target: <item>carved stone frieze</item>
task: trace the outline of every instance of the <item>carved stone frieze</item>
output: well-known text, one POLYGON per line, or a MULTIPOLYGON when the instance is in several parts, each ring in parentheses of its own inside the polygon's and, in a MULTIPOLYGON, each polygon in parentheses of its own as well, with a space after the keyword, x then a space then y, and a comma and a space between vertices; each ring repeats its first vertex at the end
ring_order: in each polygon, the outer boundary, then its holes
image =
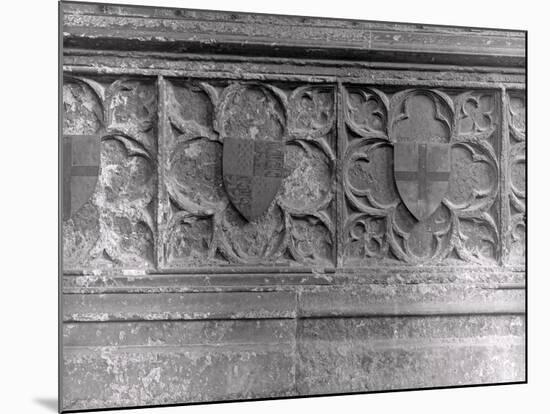
POLYGON ((246 265, 266 264, 329 265, 334 263, 335 208, 334 203, 335 185, 334 88, 256 83, 211 83, 190 81, 166 80, 167 112, 166 136, 163 150, 166 157, 165 186, 166 208, 163 212, 162 264, 169 267, 237 264, 246 265), (230 171, 228 167, 251 172, 246 179, 252 179, 259 164, 258 156, 254 157, 253 151, 266 143, 272 145, 281 141, 281 147, 276 147, 277 157, 267 157, 264 163, 280 176, 257 181, 253 196, 249 187, 230 171), (249 149, 253 155, 245 155, 249 149))
MULTIPOLYGON (((67 77, 64 88, 64 134, 69 137, 87 137, 100 143, 101 153, 97 182, 87 190, 91 195, 64 221, 66 268, 91 266, 168 268, 240 265, 282 265, 326 267, 383 264, 463 264, 496 265, 503 257, 500 204, 500 110, 498 93, 487 90, 373 88, 369 86, 221 81, 209 82, 192 79, 148 79, 67 77), (246 180, 255 182, 254 192, 229 170, 250 171, 246 180), (342 245, 339 260, 336 245, 337 233, 342 245), (344 196, 338 208, 336 200, 339 191, 344 196), (162 94, 163 104, 157 108, 157 95, 162 94), (343 105, 336 106, 338 93, 343 105)), ((524 197, 524 102, 519 94, 513 92, 506 97, 507 122, 510 133, 510 220, 513 227, 510 248, 523 237, 524 197)))
POLYGON ((495 93, 482 91, 448 91, 431 89, 383 90, 367 87, 348 86, 343 90, 345 121, 345 150, 343 158, 344 214, 344 252, 346 264, 417 263, 449 263, 497 264, 500 238, 497 207, 499 162, 496 152, 498 111, 495 93), (426 211, 416 210, 416 203, 424 193, 426 211))

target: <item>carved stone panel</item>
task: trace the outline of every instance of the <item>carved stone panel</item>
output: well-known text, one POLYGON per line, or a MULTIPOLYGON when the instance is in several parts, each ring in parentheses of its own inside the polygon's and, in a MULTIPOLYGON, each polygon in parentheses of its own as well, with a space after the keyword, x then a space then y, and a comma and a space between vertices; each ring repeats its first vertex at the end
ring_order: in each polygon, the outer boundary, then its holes
MULTIPOLYGON (((154 81, 123 78, 113 79, 74 77, 67 76, 63 82, 63 132, 66 142, 73 142, 73 146, 84 138, 98 145, 100 149, 99 166, 95 171, 97 175, 94 184, 79 202, 80 208, 69 208, 63 223, 64 251, 64 266, 66 270, 92 268, 148 268, 154 264, 154 250, 155 226, 153 217, 156 188, 157 93, 154 81)), ((64 186, 64 203, 71 197, 68 186, 64 186)), ((72 146, 65 145, 65 158, 72 146)))
POLYGON ((343 92, 344 130, 343 175, 344 196, 343 217, 344 261, 346 265, 427 263, 434 264, 473 264, 496 265, 499 259, 500 233, 498 226, 499 161, 497 155, 498 112, 497 97, 494 92, 425 89, 381 90, 369 87, 346 86, 343 92))
POLYGON ((180 79, 168 79, 163 82, 167 114, 164 120, 161 154, 162 188, 160 264, 167 268, 240 265, 333 266, 335 258, 335 127, 334 88, 330 86, 291 85, 250 82, 204 82, 180 79), (266 158, 271 153, 259 150, 269 144, 273 154, 266 158))
POLYGON ((500 161, 500 109, 497 92, 478 90, 395 89, 352 85, 345 86, 223 81, 206 82, 194 79, 96 79, 70 77, 64 87, 66 139, 99 142, 101 155, 96 178, 88 179, 88 188, 64 222, 66 269, 96 266, 142 268, 222 267, 230 265, 323 267, 413 263, 497 265, 502 258, 501 243, 510 244, 509 260, 517 263, 523 252, 512 253, 514 242, 521 238, 524 207, 524 151, 520 95, 507 94, 506 106, 510 135, 510 221, 515 226, 510 240, 501 237, 499 189, 500 161), (337 259, 336 232, 341 233, 341 260, 337 259), (341 185, 343 198, 337 213, 336 195, 341 185), (235 176, 230 167, 247 172, 251 175, 235 176), (340 92, 342 104, 337 115, 336 96, 340 92), (157 93, 162 94, 162 106, 157 109, 157 93), (160 179, 157 199, 157 165, 160 179), (337 170, 342 170, 341 183, 337 178, 337 170), (161 145, 157 161, 157 138, 161 145), (247 187, 242 179, 256 183, 247 187), (162 127, 156 128, 158 116, 162 127))
POLYGON ((506 111, 509 135, 508 139, 509 151, 508 167, 510 188, 508 193, 509 213, 507 237, 507 249, 508 253, 507 262, 510 264, 525 264, 526 250, 526 241, 525 237, 526 233, 526 107, 525 96, 523 92, 515 91, 510 91, 506 97, 506 111))

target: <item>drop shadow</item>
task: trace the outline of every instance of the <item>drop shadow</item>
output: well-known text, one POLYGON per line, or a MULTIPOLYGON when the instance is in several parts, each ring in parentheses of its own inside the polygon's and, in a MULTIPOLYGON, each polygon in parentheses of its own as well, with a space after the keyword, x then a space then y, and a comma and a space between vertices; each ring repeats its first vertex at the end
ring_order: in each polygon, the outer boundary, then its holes
POLYGON ((58 399, 56 398, 36 398, 35 397, 34 402, 40 405, 53 412, 58 412, 58 399))

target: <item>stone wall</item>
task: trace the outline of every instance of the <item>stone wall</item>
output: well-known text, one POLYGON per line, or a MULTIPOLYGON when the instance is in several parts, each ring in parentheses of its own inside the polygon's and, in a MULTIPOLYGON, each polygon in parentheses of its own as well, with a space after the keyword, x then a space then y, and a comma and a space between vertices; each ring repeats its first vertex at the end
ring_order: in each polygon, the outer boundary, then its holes
POLYGON ((62 407, 67 410, 525 381, 525 42, 524 33, 140 7, 63 3, 63 135, 74 147, 61 146, 64 161, 72 150, 72 168, 64 180, 62 307, 62 407), (283 182, 264 213, 248 221, 236 206, 223 175, 224 141, 233 138, 278 140, 284 147, 283 182), (395 179, 394 153, 400 144, 439 143, 450 149, 450 174, 429 218, 418 220, 407 205, 406 192, 395 179), (79 157, 77 141, 87 142, 88 157, 79 157))

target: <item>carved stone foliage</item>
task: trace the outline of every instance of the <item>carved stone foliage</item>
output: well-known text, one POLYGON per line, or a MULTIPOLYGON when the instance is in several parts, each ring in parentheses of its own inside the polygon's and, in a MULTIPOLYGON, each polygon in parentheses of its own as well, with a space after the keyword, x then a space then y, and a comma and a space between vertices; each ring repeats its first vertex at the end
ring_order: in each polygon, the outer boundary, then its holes
POLYGON ((344 264, 351 265, 394 263, 452 263, 497 264, 499 252, 498 207, 497 203, 499 166, 496 153, 498 114, 495 95, 491 92, 479 91, 449 91, 426 89, 389 90, 384 91, 369 87, 350 86, 343 90, 343 106, 345 125, 343 160, 344 219, 343 236, 344 264), (436 173, 430 182, 430 165, 438 162, 437 158, 424 157, 423 182, 415 182, 422 172, 420 166, 412 165, 405 178, 411 182, 409 187, 396 188, 396 173, 393 164, 396 147, 416 149, 414 148, 438 148, 441 157, 450 151, 450 171, 436 173), (434 205, 433 213, 424 219, 421 214, 412 214, 402 199, 406 192, 416 195, 420 188, 432 195, 430 201, 434 205))
POLYGON ((100 142, 101 154, 99 173, 96 187, 89 199, 63 223, 64 251, 64 269, 115 267, 138 268, 151 267, 154 262, 154 252, 155 226, 153 217, 156 181, 157 94, 155 80, 121 78, 115 79, 96 79, 66 76, 63 86, 63 135, 88 135, 100 142))
POLYGON ((525 264, 525 253, 526 208, 526 120, 525 115, 526 111, 525 100, 525 95, 521 92, 514 92, 507 93, 506 100, 506 107, 509 136, 509 155, 508 166, 510 187, 508 197, 510 215, 508 225, 508 262, 511 264, 525 264))
POLYGON ((63 222, 65 269, 114 267, 174 269, 236 265, 332 267, 339 263, 345 266, 417 264, 497 264, 502 256, 507 263, 520 264, 524 262, 525 206, 525 104, 523 94, 507 92, 503 109, 495 92, 482 90, 382 89, 359 85, 347 86, 257 82, 203 81, 197 79, 97 78, 67 76, 63 87, 65 136, 87 136, 100 141, 101 157, 97 185, 89 199, 63 222), (268 190, 274 194, 257 215, 246 217, 228 194, 228 178, 224 176, 224 143, 232 139, 283 144, 284 162, 281 184, 268 190), (505 209, 499 200, 500 110, 506 111, 509 134, 508 189, 505 209), (396 155, 411 150, 412 163, 403 166, 396 155), (501 243, 500 210, 510 230, 501 243), (341 260, 337 262, 337 233, 341 244, 341 260), (337 113, 335 97, 339 91, 342 99, 337 113), (336 194, 341 194, 338 213, 336 194))
POLYGON ((166 116, 164 120, 164 139, 161 149, 163 184, 161 191, 161 243, 159 256, 162 267, 245 265, 277 265, 330 266, 334 264, 335 212, 335 124, 334 91, 333 87, 234 82, 202 82, 194 80, 165 80, 166 116), (249 221, 235 207, 228 197, 223 177, 224 140, 229 138, 284 143, 284 168, 282 184, 264 213, 249 221))

